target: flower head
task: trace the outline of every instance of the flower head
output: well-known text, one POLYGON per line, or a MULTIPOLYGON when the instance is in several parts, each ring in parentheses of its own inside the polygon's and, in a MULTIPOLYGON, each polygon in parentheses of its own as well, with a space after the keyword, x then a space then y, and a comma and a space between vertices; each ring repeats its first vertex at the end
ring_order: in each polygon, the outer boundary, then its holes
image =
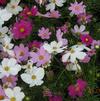
POLYGON ((15 23, 13 28, 12 29, 12 33, 14 38, 17 39, 23 39, 27 37, 27 36, 31 34, 32 29, 32 25, 30 21, 22 20, 19 21, 15 23))
POLYGON ((0 84, 0 99, 1 101, 5 99, 6 96, 4 91, 2 87, 1 86, 0 84))
POLYGON ((2 5, 6 4, 7 0, 0 0, 0 5, 2 5))
POLYGON ((51 31, 50 33, 48 28, 46 28, 42 27, 39 31, 38 37, 39 36, 43 39, 49 39, 51 34, 51 31))
POLYGON ((78 79, 76 84, 75 85, 71 85, 68 87, 69 95, 72 97, 78 97, 76 96, 81 97, 83 96, 83 93, 87 85, 87 82, 83 80, 79 79, 78 79))
POLYGON ((21 75, 22 80, 26 83, 30 85, 30 87, 32 87, 36 85, 37 86, 41 85, 42 83, 43 85, 43 80, 42 80, 44 77, 44 69, 40 67, 39 68, 35 67, 34 66, 31 70, 30 68, 30 71, 22 74, 21 75))
POLYGON ((51 57, 51 55, 47 52, 45 50, 42 46, 38 51, 39 52, 34 53, 36 52, 31 52, 30 55, 32 58, 30 59, 34 62, 32 63, 36 63, 36 66, 39 66, 44 65, 50 61, 51 57))
POLYGON ((80 35, 80 36, 82 43, 88 46, 92 44, 93 40, 91 36, 87 34, 83 34, 85 35, 80 35))
POLYGON ((29 55, 29 51, 28 47, 24 47, 23 43, 22 45, 21 43, 20 46, 15 46, 14 49, 15 56, 18 62, 22 62, 28 60, 29 55))
POLYGON ((79 2, 74 2, 76 3, 71 3, 71 5, 68 9, 70 10, 72 14, 78 15, 84 13, 85 11, 85 5, 83 5, 83 2, 77 3, 79 2))

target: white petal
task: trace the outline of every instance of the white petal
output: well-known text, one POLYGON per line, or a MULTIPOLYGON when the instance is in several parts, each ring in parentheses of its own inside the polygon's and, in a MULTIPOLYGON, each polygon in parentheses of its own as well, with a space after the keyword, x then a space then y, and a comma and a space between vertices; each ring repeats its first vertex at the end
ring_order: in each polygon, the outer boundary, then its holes
POLYGON ((71 53, 66 53, 66 54, 62 56, 62 60, 63 62, 67 62, 69 57, 71 53))
POLYGON ((14 94, 12 89, 8 88, 6 90, 5 88, 5 93, 7 97, 11 98, 14 97, 14 94))
POLYGON ((85 26, 83 25, 81 25, 80 28, 80 32, 83 32, 85 30, 85 26))

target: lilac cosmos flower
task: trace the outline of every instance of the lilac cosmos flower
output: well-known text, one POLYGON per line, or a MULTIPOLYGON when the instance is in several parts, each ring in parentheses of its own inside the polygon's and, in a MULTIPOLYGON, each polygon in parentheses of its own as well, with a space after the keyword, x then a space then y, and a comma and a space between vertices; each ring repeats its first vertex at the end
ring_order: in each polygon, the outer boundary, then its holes
POLYGON ((8 77, 4 76, 2 79, 2 81, 3 85, 8 87, 13 88, 15 87, 17 83, 15 82, 18 80, 17 76, 13 76, 11 75, 8 77))
POLYGON ((20 46, 15 46, 14 49, 15 57, 16 57, 18 62, 26 61, 27 60, 29 55, 29 51, 28 47, 24 47, 23 43, 22 45, 21 43, 20 46))
POLYGON ((78 15, 84 13, 85 11, 85 5, 83 5, 83 2, 77 3, 79 2, 74 2, 76 3, 71 3, 71 5, 68 9, 70 10, 72 14, 78 15))
POLYGON ((34 53, 36 52, 31 52, 30 55, 32 58, 30 59, 34 62, 32 63, 36 63, 36 66, 39 66, 44 65, 50 61, 51 55, 45 51, 43 47, 42 47, 37 51, 39 52, 34 53))
POLYGON ((39 31, 39 32, 38 36, 42 38, 43 39, 49 39, 51 34, 51 31, 50 33, 48 28, 46 28, 42 27, 39 31))

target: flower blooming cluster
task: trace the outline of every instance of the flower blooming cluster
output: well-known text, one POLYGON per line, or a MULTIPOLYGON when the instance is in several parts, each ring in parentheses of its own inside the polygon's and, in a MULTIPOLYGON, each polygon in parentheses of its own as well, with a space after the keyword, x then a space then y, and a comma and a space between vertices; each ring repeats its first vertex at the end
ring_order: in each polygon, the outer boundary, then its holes
MULTIPOLYGON (((33 2, 37 3, 38 6, 34 5, 30 6, 29 7, 27 3, 25 3, 20 0, 10 0, 10 2, 7 2, 7 0, 0 0, 0 101, 22 101, 25 97, 24 90, 19 85, 20 82, 26 83, 29 87, 40 86, 46 83, 47 83, 48 79, 51 80, 54 74, 56 78, 57 71, 56 73, 56 64, 60 68, 62 68, 67 71, 73 71, 77 74, 78 73, 83 72, 80 64, 83 63, 89 63, 89 62, 94 54, 96 54, 96 49, 100 49, 100 40, 93 39, 89 31, 87 31, 87 23, 91 22, 92 15, 86 12, 86 7, 83 2, 79 2, 75 1, 74 3, 70 3, 70 6, 66 9, 70 12, 69 16, 71 17, 75 15, 75 16, 77 20, 75 25, 71 25, 75 28, 71 28, 70 24, 72 23, 68 22, 64 22, 64 24, 57 22, 59 18, 62 18, 62 12, 57 10, 57 8, 62 8, 67 1, 68 0, 33 0, 33 2), (78 40, 76 44, 71 43, 72 39, 67 37, 67 33, 69 33, 69 32, 78 40), (43 11, 38 9, 42 7, 42 6, 45 7, 45 13, 40 13, 43 11), (49 25, 52 21, 54 23, 54 27, 53 28, 53 23, 50 27, 49 25), (39 24, 38 22, 42 19, 45 19, 44 23, 42 20, 39 24), (62 65, 57 64, 53 63, 56 61, 62 65), (46 26, 45 21, 48 21, 46 26), (55 23, 55 19, 56 21, 57 19, 56 24, 55 23), (65 68, 61 67, 64 66, 65 68)), ((68 93, 70 97, 74 98, 83 96, 86 89, 89 83, 81 78, 78 78, 77 83, 74 85, 69 85, 68 89, 68 93)), ((63 98, 61 92, 57 93, 45 88, 43 94, 49 98, 49 101, 63 101, 63 98)), ((59 76, 58 78, 57 80, 59 80, 59 76)))

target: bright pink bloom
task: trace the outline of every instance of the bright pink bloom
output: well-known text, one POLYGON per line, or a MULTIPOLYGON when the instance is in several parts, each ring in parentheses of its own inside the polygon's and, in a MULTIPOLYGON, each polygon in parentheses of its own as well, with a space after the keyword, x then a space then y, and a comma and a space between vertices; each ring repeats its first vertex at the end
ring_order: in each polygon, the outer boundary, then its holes
POLYGON ((7 0, 0 0, 0 5, 2 5, 6 4, 7 0))
POLYGON ((49 97, 49 101, 63 101, 62 96, 55 96, 57 95, 49 97))
POLYGON ((91 21, 92 15, 85 13, 81 14, 80 13, 77 17, 78 19, 78 23, 89 23, 91 21))
POLYGON ((33 6, 30 10, 30 8, 26 6, 20 14, 20 16, 25 17, 23 18, 27 18, 31 16, 36 16, 36 15, 38 11, 37 7, 35 6, 33 6))
POLYGON ((71 85, 68 87, 69 95, 72 97, 78 97, 76 96, 81 97, 83 96, 83 93, 87 85, 87 82, 83 80, 79 79, 78 78, 76 85, 71 85))
POLYGON ((50 61, 51 57, 51 55, 46 52, 42 46, 38 51, 39 52, 34 53, 36 52, 31 52, 30 55, 32 58, 30 59, 34 62, 32 63, 36 63, 36 66, 39 66, 44 65, 50 61))
POLYGON ((40 48, 42 46, 42 42, 37 41, 33 41, 29 43, 28 46, 30 48, 40 48))
POLYGON ((11 76, 7 77, 6 76, 2 78, 2 81, 3 85, 8 87, 13 88, 15 87, 17 83, 16 83, 18 79, 17 76, 15 76, 9 75, 11 76))
POLYGON ((76 3, 71 3, 71 6, 67 9, 71 10, 71 13, 77 15, 81 14, 85 12, 85 5, 83 5, 83 2, 77 3, 79 2, 74 2, 76 3))
POLYGON ((87 45, 87 46, 91 45, 93 41, 92 37, 88 34, 83 34, 85 35, 81 35, 80 38, 83 44, 87 45))
POLYGON ((43 39, 49 39, 51 34, 51 31, 50 33, 48 28, 46 28, 42 27, 39 31, 39 32, 38 36, 42 38, 43 39))
POLYGON ((20 46, 15 46, 14 48, 15 58, 16 58, 18 62, 20 62, 28 60, 29 55, 29 51, 28 47, 24 47, 23 43, 22 45, 21 43, 20 46))
POLYGON ((32 25, 30 21, 23 20, 19 20, 21 21, 15 23, 13 28, 12 29, 13 37, 16 39, 23 39, 30 35, 32 30, 32 25))

